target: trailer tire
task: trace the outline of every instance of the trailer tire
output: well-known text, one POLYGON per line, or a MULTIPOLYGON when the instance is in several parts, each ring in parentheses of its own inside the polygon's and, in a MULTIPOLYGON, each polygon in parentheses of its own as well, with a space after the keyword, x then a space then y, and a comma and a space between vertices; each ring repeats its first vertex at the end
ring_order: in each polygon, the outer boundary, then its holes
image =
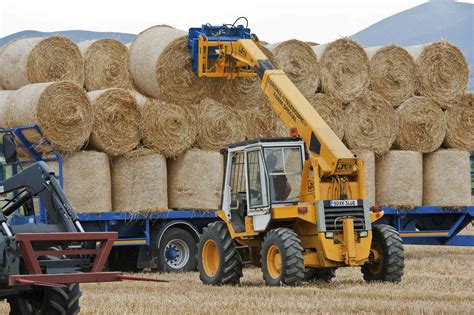
POLYGON ((404 272, 404 250, 401 237, 396 229, 388 225, 380 224, 373 226, 372 231, 373 236, 369 261, 363 265, 361 269, 363 274, 364 280, 368 282, 376 281, 387 282, 400 282, 404 272))
POLYGON ((8 297, 7 301, 10 305, 10 315, 21 315, 40 314, 49 315, 62 314, 71 315, 78 314, 80 310, 79 301, 82 294, 78 283, 67 284, 64 288, 58 287, 52 287, 36 289, 21 292, 13 296, 8 297))
POLYGON ((195 238, 186 230, 179 228, 171 228, 166 230, 161 239, 159 248, 157 248, 158 262, 158 270, 166 272, 182 272, 195 271, 197 264, 197 243, 195 238))

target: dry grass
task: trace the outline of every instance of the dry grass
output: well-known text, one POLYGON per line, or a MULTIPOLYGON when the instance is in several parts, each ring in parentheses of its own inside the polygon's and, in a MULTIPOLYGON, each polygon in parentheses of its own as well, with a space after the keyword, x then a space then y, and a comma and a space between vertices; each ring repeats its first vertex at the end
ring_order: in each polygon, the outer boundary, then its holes
MULTIPOLYGON (((474 296, 471 291, 474 286, 474 275, 471 271, 474 254, 474 248, 435 247, 407 246, 405 277, 401 284, 366 284, 362 279, 359 269, 338 269, 336 279, 332 284, 312 283, 296 288, 281 287, 275 288, 265 287, 258 268, 245 269, 241 287, 210 287, 202 285, 197 273, 179 274, 144 274, 148 277, 154 277, 171 281, 167 283, 129 282, 118 283, 90 284, 82 285, 83 295, 81 302, 82 314, 108 313, 123 314, 156 314, 160 313, 191 314, 197 313, 216 314, 232 314, 238 312, 243 314, 266 313, 392 313, 429 314, 452 313, 474 314, 474 296)), ((4 302, 0 307, 0 313, 7 313, 8 305, 4 302)))

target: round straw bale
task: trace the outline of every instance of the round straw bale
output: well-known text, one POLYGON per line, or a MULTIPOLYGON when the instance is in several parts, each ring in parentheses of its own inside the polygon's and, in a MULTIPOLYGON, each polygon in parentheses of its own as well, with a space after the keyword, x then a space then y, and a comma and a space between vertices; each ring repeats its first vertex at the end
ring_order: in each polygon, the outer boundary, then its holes
POLYGON ((81 151, 65 157, 63 163, 63 167, 64 187, 65 193, 75 210, 79 212, 95 213, 112 211, 112 197, 111 178, 109 160, 107 154, 101 152, 89 151, 81 151))
MULTIPOLYGON (((6 89, 3 86, 1 71, 0 74, 0 90, 6 89)), ((0 63, 2 59, 2 53, 5 47, 5 44, 4 46, 0 47, 0 63)))
POLYGON ((90 140, 91 147, 114 156, 123 154, 137 147, 141 139, 140 130, 140 111, 134 98, 127 90, 116 88, 106 89, 87 93, 91 99, 94 122, 90 140))
POLYGON ((452 149, 442 149, 437 151, 424 155, 423 163, 423 205, 428 205, 446 207, 453 207, 466 206, 470 205, 471 199, 471 181, 470 172, 471 170, 469 152, 452 149), (448 183, 451 189, 446 188, 448 183))
MULTIPOLYGON (((13 127, 37 124, 41 129, 44 135, 55 148, 65 153, 74 152, 81 148, 87 141, 92 129, 93 118, 91 105, 86 93, 81 87, 74 83, 67 81, 61 82, 39 83, 25 86, 16 91, 8 98, 8 102, 5 109, 5 123, 6 127, 13 127)), ((39 141, 26 131, 25 134, 30 141, 39 141)))
POLYGON ((446 135, 446 121, 444 113, 438 105, 433 101, 427 98, 417 96, 409 99, 402 103, 397 109, 400 121, 396 140, 394 144, 397 149, 417 151, 424 153, 428 153, 434 151, 440 147, 446 135))
POLYGON ((67 80, 72 81, 82 86, 84 82, 84 63, 79 49, 76 44, 66 37, 58 36, 53 36, 46 38, 26 38, 15 40, 5 46, 0 57, 0 75, 3 86, 7 89, 17 89, 25 85, 32 83, 36 83, 67 80))
POLYGON ((198 100, 209 94, 205 78, 200 78, 192 71, 191 64, 191 57, 187 44, 187 37, 185 32, 168 26, 161 25, 152 27, 147 29, 134 38, 129 54, 129 68, 135 85, 140 92, 153 97, 162 99, 179 104, 193 104, 198 100))
POLYGON ((120 41, 112 39, 100 39, 81 42, 78 46, 84 59, 84 70, 85 78, 84 87, 89 91, 105 89, 114 87, 128 89, 132 87, 130 75, 128 69, 128 48, 120 41))
POLYGON ((197 123, 194 116, 188 108, 158 100, 151 100, 145 104, 142 113, 142 119, 141 128, 143 137, 143 141, 146 146, 167 157, 175 157, 183 153, 190 148, 195 143, 197 135, 197 123))
POLYGON ((369 58, 370 62, 371 75, 370 82, 372 89, 380 94, 391 104, 396 108, 400 103, 413 96, 415 92, 415 64, 413 59, 409 53, 401 47, 394 45, 365 48, 365 50, 369 58))
POLYGON ((329 95, 321 93, 317 93, 308 98, 309 103, 310 103, 323 119, 340 139, 343 139, 344 135, 345 123, 345 116, 342 104, 340 101, 329 95))
POLYGON ((247 138, 251 139, 273 137, 281 137, 289 135, 289 131, 283 122, 273 110, 270 106, 261 105, 247 110, 242 111, 242 116, 244 120, 247 127, 247 138))
POLYGON ((365 177, 367 200, 369 201, 369 205, 372 206, 375 204, 375 156, 374 152, 370 151, 365 151, 353 150, 352 153, 356 155, 358 158, 362 158, 364 160, 365 172, 365 177))
POLYGON ((14 91, 9 91, 7 90, 3 91, 4 90, 0 91, 0 126, 1 128, 5 128, 5 111, 7 104, 8 98, 12 95, 14 91))
POLYGON ((289 78, 306 98, 308 98, 315 94, 319 85, 319 66, 317 58, 310 46, 304 42, 295 39, 265 46, 272 52, 279 65, 289 78))
POLYGON ((347 38, 342 38, 330 43, 311 47, 318 57, 320 68, 320 74, 322 91, 332 95, 345 103, 350 102, 362 94, 369 84, 370 77, 369 72, 369 61, 367 55, 361 45, 354 41, 347 38))
POLYGON ((345 118, 346 126, 344 139, 350 149, 359 150, 369 150, 373 151, 378 155, 382 155, 389 150, 395 140, 398 126, 398 115, 390 104, 381 96, 377 92, 369 91, 351 103, 345 112, 345 118))
POLYGON ((445 112, 447 125, 446 134, 444 141, 444 145, 447 147, 470 151, 474 151, 474 93, 468 93, 459 98, 458 102, 451 108, 450 108, 445 112))
POLYGON ((114 211, 135 212, 155 212, 166 211, 168 208, 167 183, 167 167, 165 157, 150 150, 139 149, 131 151, 124 157, 114 159, 112 166, 112 177, 113 207, 114 211))
POLYGON ((199 148, 207 150, 218 150, 232 143, 244 140, 247 132, 247 127, 244 120, 236 111, 213 100, 206 98, 200 103, 198 111, 199 111, 197 120, 198 134, 196 143, 199 148))
MULTIPOLYGON (((214 80, 210 82, 209 87, 211 97, 220 103, 228 105, 237 109, 247 109, 264 104, 269 103, 261 88, 261 80, 256 76, 253 77, 242 77, 229 80, 214 80)), ((272 52, 263 46, 259 46, 261 50, 274 65, 275 67, 279 67, 279 64, 272 52)))
POLYGON ((436 100, 442 108, 446 108, 447 103, 463 93, 467 86, 469 74, 468 64, 460 49, 446 41, 441 41, 426 45, 409 46, 405 48, 412 56, 416 64, 417 86, 418 92, 422 95, 436 100))
POLYGON ((422 205, 423 185, 423 156, 420 152, 408 151, 392 150, 383 156, 376 159, 376 165, 375 170, 376 204, 384 206, 405 207, 414 207, 422 205))
POLYGON ((177 159, 168 161, 168 190, 169 204, 170 208, 179 209, 216 210, 220 208, 221 200, 222 183, 224 175, 224 164, 223 157, 219 154, 221 153, 195 149, 191 149, 177 159))

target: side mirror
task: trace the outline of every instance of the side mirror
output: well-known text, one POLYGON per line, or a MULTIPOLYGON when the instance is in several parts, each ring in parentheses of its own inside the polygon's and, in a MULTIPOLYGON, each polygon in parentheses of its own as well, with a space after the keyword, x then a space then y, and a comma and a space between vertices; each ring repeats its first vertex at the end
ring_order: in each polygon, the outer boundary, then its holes
POLYGON ((18 162, 17 147, 15 137, 11 134, 4 134, 3 137, 3 155, 5 159, 6 163, 9 163, 7 164, 18 162))

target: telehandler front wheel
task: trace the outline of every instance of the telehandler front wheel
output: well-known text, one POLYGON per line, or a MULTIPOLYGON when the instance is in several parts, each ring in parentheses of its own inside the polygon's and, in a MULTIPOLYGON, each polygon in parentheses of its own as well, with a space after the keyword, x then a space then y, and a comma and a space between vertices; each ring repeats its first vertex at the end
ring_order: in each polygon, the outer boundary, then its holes
POLYGON ((304 262, 303 249, 300 240, 297 235, 293 230, 286 228, 278 228, 268 232, 263 241, 261 252, 261 266, 265 283, 270 286, 278 286, 283 285, 292 286, 301 283, 304 279, 304 262))
POLYGON ((369 256, 369 261, 362 266, 362 271, 364 279, 368 282, 374 281, 393 282, 400 282, 404 272, 404 250, 401 238, 397 230, 388 225, 381 224, 379 225, 373 226, 372 231, 373 236, 371 248, 369 256))
POLYGON ((242 259, 229 233, 225 222, 218 221, 210 224, 203 230, 198 246, 198 266, 201 281, 205 284, 216 285, 235 284, 239 284, 242 273, 242 259))

